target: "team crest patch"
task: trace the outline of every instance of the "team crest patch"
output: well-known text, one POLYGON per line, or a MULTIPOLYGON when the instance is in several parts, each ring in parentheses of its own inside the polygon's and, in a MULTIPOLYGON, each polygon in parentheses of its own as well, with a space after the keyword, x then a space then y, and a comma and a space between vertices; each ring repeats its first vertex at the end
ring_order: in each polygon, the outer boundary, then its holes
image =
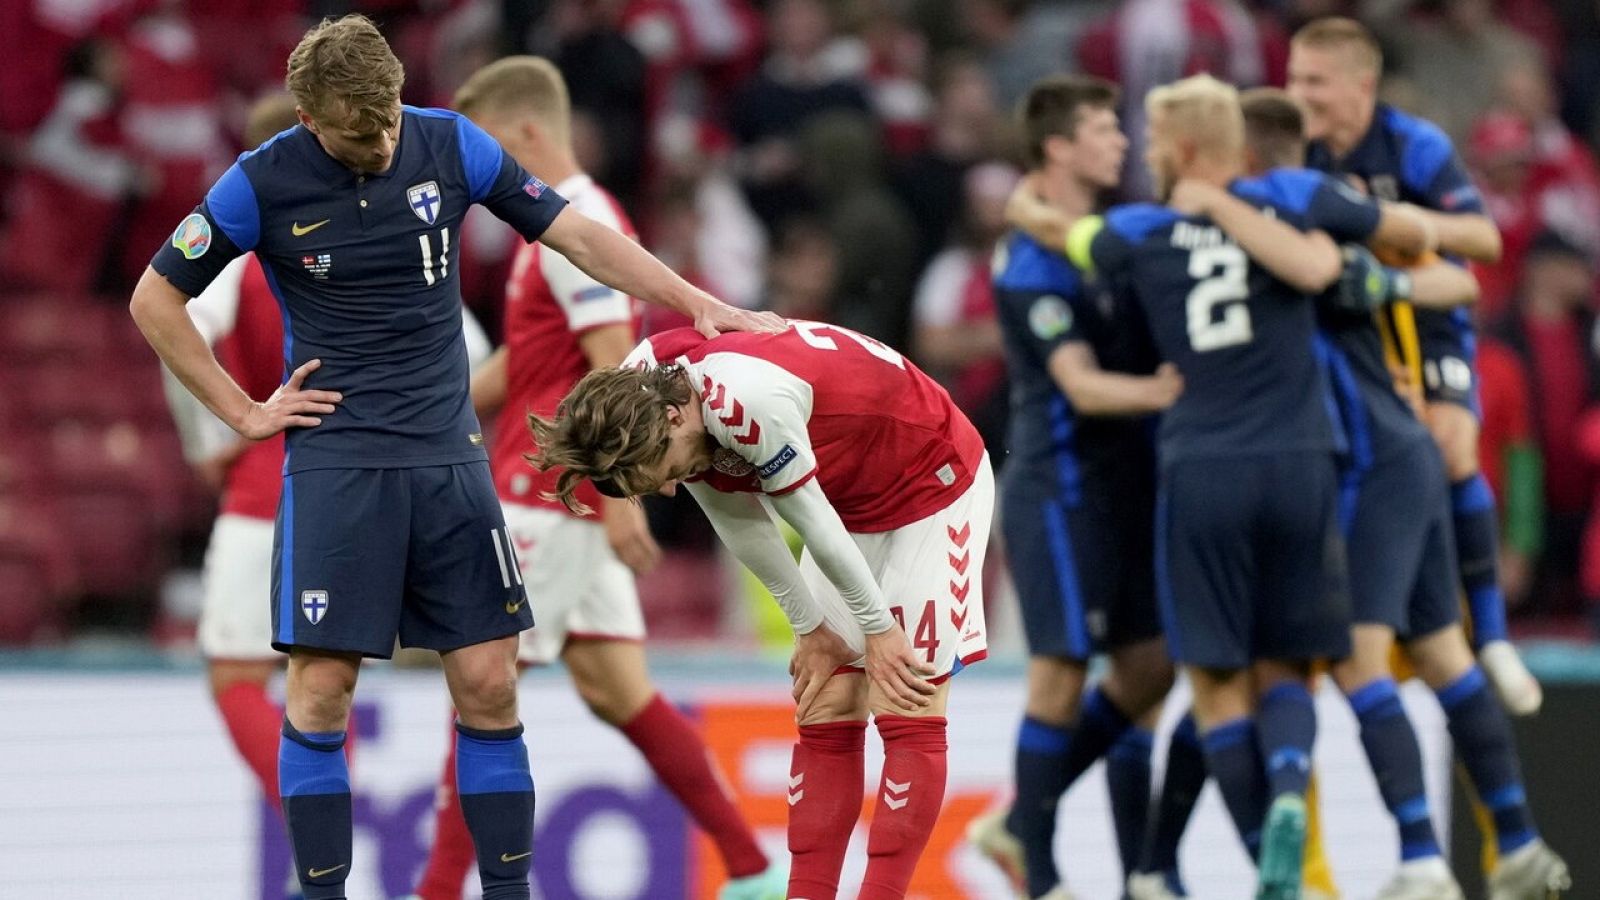
POLYGON ((326 613, 329 606, 329 596, 327 590, 307 590, 302 592, 300 601, 303 614, 312 625, 318 624, 326 613))
POLYGON ((408 204, 415 214, 426 224, 431 226, 436 222, 441 204, 441 195, 437 182, 429 181, 408 188, 407 193, 408 204))
POLYGON ((181 252, 186 259, 193 260, 200 258, 208 251, 212 241, 212 230, 210 224, 204 216, 199 213, 192 213, 183 220, 173 234, 172 245, 181 252))
POLYGON ((523 187, 523 191, 532 198, 537 199, 549 188, 543 181, 536 177, 530 175, 523 187))
POLYGON ((748 475, 755 469, 754 465, 741 457, 733 451, 719 446, 713 453, 712 466, 715 471, 729 476, 740 477, 748 475))
POLYGON ((1063 298, 1048 294, 1035 300, 1028 313, 1029 326, 1034 335, 1041 340, 1050 340, 1060 336, 1071 328, 1073 317, 1072 310, 1063 298))

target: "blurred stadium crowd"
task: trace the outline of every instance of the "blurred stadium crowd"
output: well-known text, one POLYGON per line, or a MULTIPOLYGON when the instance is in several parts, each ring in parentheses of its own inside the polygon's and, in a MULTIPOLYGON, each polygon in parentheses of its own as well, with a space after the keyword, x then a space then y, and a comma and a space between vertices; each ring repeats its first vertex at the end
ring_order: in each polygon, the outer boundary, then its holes
MULTIPOLYGON (((1031 82, 1054 71, 1084 71, 1119 81, 1131 103, 1123 123, 1137 143, 1146 88, 1204 70, 1243 86, 1283 83, 1289 33, 1315 15, 1357 15, 1383 38, 1389 67, 1383 97, 1444 126, 1478 179, 1506 242, 1503 262, 1481 269, 1482 460, 1504 510, 1502 568, 1516 628, 1579 637, 1600 631, 1600 389, 1596 261, 1600 258, 1600 4, 1590 0, 1126 0, 294 0, 11 0, 0 8, 0 411, 9 426, 0 444, 0 644, 44 643, 103 628, 181 640, 185 618, 172 610, 170 573, 197 566, 214 509, 205 471, 184 462, 162 395, 158 364, 126 314, 126 297, 151 255, 238 151, 247 106, 281 84, 283 60, 310 22, 323 15, 362 11, 379 22, 407 68, 406 102, 444 106, 465 75, 502 54, 530 51, 556 60, 572 89, 580 163, 623 200, 652 250, 689 279, 733 303, 849 326, 901 348, 942 379, 1002 460, 1006 387, 987 264, 1018 169, 1010 109, 1031 82)), ((710 532, 686 498, 651 508, 670 561, 641 585, 656 636, 713 637, 725 621, 710 532)), ((515 235, 476 209, 464 237, 460 275, 467 304, 494 336, 515 235)), ((1124 186, 1136 196, 1144 187, 1136 151, 1124 186)))

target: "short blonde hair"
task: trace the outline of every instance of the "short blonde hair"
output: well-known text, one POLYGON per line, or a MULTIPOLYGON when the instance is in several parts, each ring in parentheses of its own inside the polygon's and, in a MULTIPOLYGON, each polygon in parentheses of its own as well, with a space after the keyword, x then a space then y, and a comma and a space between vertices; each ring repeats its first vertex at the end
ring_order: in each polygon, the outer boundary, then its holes
POLYGON ((503 58, 476 70, 455 93, 452 104, 454 109, 474 119, 511 114, 531 114, 559 139, 570 136, 570 98, 564 78, 554 64, 542 57, 523 55, 503 58))
POLYGON ((1381 74, 1383 63, 1382 50, 1376 38, 1368 28, 1355 19, 1344 17, 1322 17, 1314 20, 1301 27, 1293 36, 1291 43, 1318 49, 1342 49, 1350 51, 1352 60, 1359 66, 1375 75, 1381 74))
POLYGON ((1159 116, 1165 127, 1193 140, 1202 152, 1221 155, 1242 153, 1244 141, 1244 123, 1237 88, 1203 73, 1151 89, 1145 97, 1146 118, 1154 122, 1159 116))
POLYGON ((243 135, 246 146, 253 148, 257 147, 276 135, 297 125, 296 102, 290 94, 275 91, 258 99, 249 110, 243 135))
POLYGON ((347 15, 338 19, 326 19, 307 32, 289 56, 286 86, 302 110, 319 123, 338 124, 363 133, 374 133, 393 126, 404 77, 404 68, 374 24, 362 15, 347 15))
POLYGON ((609 482, 621 495, 634 496, 654 489, 640 471, 660 461, 668 450, 670 425, 666 409, 686 406, 694 396, 683 369, 675 365, 639 369, 612 367, 596 369, 585 375, 560 403, 552 420, 529 413, 528 422, 538 451, 525 457, 541 471, 561 466, 555 493, 546 496, 581 515, 591 511, 574 496, 581 481, 609 482))

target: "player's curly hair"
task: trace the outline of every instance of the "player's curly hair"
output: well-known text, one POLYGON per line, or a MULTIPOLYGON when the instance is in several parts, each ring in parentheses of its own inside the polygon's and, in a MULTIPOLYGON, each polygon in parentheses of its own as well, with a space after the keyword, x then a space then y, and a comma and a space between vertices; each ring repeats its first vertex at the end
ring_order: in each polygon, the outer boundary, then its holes
POLYGON ((640 368, 601 367, 586 374, 559 404, 552 420, 530 413, 527 420, 538 450, 525 458, 541 471, 562 466, 555 493, 544 495, 582 516, 592 511, 574 496, 584 478, 592 481, 610 496, 636 496, 654 487, 644 482, 640 469, 658 462, 668 450, 670 424, 665 412, 669 406, 686 406, 694 395, 680 365, 640 368))
POLYGON ((353 14, 336 19, 327 18, 307 32, 289 56, 285 84, 302 110, 319 122, 337 123, 361 132, 374 133, 392 127, 404 79, 404 68, 376 26, 364 16, 353 14))

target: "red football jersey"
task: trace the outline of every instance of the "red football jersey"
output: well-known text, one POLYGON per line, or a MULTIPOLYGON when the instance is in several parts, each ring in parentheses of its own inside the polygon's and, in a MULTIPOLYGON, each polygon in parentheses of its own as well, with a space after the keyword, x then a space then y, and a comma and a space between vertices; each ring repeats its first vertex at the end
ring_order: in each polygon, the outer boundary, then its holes
MULTIPOLYGON (((490 461, 501 500, 527 505, 565 510, 560 502, 543 499, 542 493, 554 492, 560 469, 539 473, 523 457, 536 449, 525 420, 528 411, 551 417, 560 401, 591 368, 577 340, 586 331, 604 325, 625 324, 637 335, 637 304, 632 298, 591 278, 558 253, 537 243, 521 246, 507 283, 503 335, 507 351, 507 400, 497 419, 490 461)), ((585 175, 579 174, 554 187, 579 212, 634 239, 635 230, 617 201, 585 175)), ((599 514, 600 494, 587 482, 582 483, 576 497, 599 514)))
POLYGON ((786 493, 815 477, 850 532, 884 532, 916 522, 951 505, 969 488, 985 451, 980 435, 943 388, 896 351, 871 338, 838 326, 793 320, 791 330, 778 334, 729 333, 707 340, 692 329, 678 329, 651 336, 628 358, 631 364, 684 364, 700 397, 707 430, 720 447, 703 481, 717 490, 786 493))
MULTIPOLYGON (((259 262, 251 253, 244 264, 231 329, 217 342, 216 353, 220 363, 252 399, 266 401, 283 381, 284 367, 282 314, 259 262)), ((275 518, 282 486, 284 436, 280 434, 250 446, 227 471, 220 506, 221 512, 271 520, 275 518)))

